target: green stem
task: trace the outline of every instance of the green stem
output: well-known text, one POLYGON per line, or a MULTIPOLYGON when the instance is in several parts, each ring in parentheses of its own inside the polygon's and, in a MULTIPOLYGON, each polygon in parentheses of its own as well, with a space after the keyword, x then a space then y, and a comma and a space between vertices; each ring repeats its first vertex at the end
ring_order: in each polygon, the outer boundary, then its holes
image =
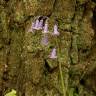
MULTIPOLYGON (((66 96, 66 88, 64 82, 63 74, 62 69, 62 65, 60 61, 59 64, 59 68, 61 81, 62 90, 63 92, 63 96, 66 96)), ((59 57, 60 57, 59 53, 60 55, 60 49, 57 39, 59 38, 56 38, 56 43, 58 47, 58 53, 59 57)))
POLYGON ((61 63, 59 63, 59 68, 61 80, 62 89, 63 93, 63 96, 66 96, 66 90, 65 85, 63 79, 64 81, 63 75, 61 63))

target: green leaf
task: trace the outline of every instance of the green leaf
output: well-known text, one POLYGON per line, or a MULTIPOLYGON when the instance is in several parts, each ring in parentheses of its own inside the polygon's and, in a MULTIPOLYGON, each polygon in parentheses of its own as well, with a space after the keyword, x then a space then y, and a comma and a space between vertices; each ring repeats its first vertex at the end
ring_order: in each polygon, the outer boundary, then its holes
POLYGON ((12 89, 13 90, 5 95, 6 96, 16 96, 16 90, 12 89))

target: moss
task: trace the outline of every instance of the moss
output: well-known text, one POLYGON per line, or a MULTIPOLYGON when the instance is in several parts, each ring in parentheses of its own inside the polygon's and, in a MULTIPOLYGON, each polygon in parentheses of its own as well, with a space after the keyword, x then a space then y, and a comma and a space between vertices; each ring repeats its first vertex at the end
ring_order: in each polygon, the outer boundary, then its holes
POLYGON ((73 64, 77 64, 78 62, 78 53, 77 40, 77 36, 79 35, 74 35, 72 38, 72 42, 71 55, 72 62, 73 64))
POLYGON ((78 0, 76 1, 80 4, 83 4, 87 2, 87 0, 78 0))
POLYGON ((43 15, 48 16, 52 13, 54 5, 55 0, 40 0, 42 1, 38 1, 38 8, 36 12, 36 15, 43 15))
MULTIPOLYGON (((78 85, 78 81, 81 75, 84 70, 86 64, 84 63, 90 63, 90 70, 94 70, 92 69, 95 68, 95 52, 96 51, 92 52, 91 48, 95 49, 96 48, 92 44, 93 42, 94 32, 91 21, 93 17, 93 10, 95 5, 89 0, 55 0, 24 0, 18 1, 14 0, 1 0, 0 3, 0 70, 0 83, 1 88, 4 83, 4 89, 0 88, 0 91, 7 88, 17 88, 19 96, 20 96, 25 93, 26 96, 32 96, 30 95, 39 96, 43 96, 47 94, 47 95, 52 96, 59 95, 61 96, 63 92, 62 93, 61 79, 59 71, 62 71, 62 77, 63 77, 62 81, 64 82, 66 91, 70 87, 74 88, 78 85), (44 35, 43 35, 41 30, 39 31, 28 32, 27 30, 28 28, 37 16, 44 16, 42 15, 50 17, 49 18, 49 30, 48 37, 49 41, 48 46, 43 45, 42 46, 41 41, 44 35), (55 23, 59 23, 58 24, 60 35, 59 37, 50 35, 53 31, 53 27, 55 23), (48 59, 51 51, 55 46, 57 50, 57 54, 58 58, 55 60, 48 59), (6 79, 8 79, 7 81, 5 80, 2 84, 2 78, 3 74, 5 76, 7 75, 6 79), (7 63, 8 68, 8 72, 5 72, 5 67, 4 67, 7 63), (62 70, 59 69, 59 64, 61 64, 61 68, 62 70), (87 52, 83 53, 84 51, 88 50, 88 55, 87 52), (73 72, 71 77, 69 73, 73 72), (86 59, 88 57, 91 59, 86 59), (46 63, 47 61, 47 65, 46 67, 46 63), (90 57, 89 55, 90 52, 90 57), (71 65, 74 64, 76 65, 71 65), (70 66, 70 71, 69 69, 70 66), (71 79, 71 84, 70 82, 71 79)), ((81 96, 85 94, 83 90, 80 95, 81 96)), ((72 90, 72 92, 76 89, 72 90)), ((79 85, 78 88, 80 87, 79 85)))

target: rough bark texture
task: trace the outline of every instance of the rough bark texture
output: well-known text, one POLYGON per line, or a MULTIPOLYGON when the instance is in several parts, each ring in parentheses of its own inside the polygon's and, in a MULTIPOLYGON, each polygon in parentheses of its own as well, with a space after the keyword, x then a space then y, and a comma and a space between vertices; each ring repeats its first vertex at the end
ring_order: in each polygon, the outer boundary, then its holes
POLYGON ((0 96, 4 96, 5 93, 10 91, 12 89, 16 89, 17 91, 17 95, 20 96, 63 96, 63 93, 61 83, 59 63, 60 65, 61 63, 62 69, 64 86, 66 90, 66 96, 96 96, 96 9, 95 4, 96 6, 96 0, 0 0, 0 96), (51 34, 48 35, 49 41, 50 41, 48 46, 46 47, 41 45, 41 40, 43 36, 41 31, 38 31, 34 34, 30 32, 28 32, 28 30, 31 25, 31 24, 37 16, 48 16, 49 18, 49 31, 52 32, 52 30, 55 20, 59 23, 58 24, 60 35, 59 37, 55 37, 50 35, 51 34), (51 50, 54 46, 57 47, 58 59, 54 60, 49 59, 48 56, 49 55, 51 50), (67 95, 70 93, 71 94, 72 91, 74 95, 67 95))

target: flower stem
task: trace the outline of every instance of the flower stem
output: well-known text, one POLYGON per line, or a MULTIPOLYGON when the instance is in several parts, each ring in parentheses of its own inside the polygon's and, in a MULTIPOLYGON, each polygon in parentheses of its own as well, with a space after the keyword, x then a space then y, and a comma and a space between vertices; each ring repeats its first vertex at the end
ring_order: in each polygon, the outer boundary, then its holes
MULTIPOLYGON (((60 73, 61 83, 63 94, 63 96, 66 96, 66 87, 64 81, 62 69, 62 65, 60 61, 58 64, 59 64, 59 69, 60 73)), ((58 55, 60 58, 60 49, 57 39, 59 38, 56 38, 56 43, 58 47, 58 55)))
POLYGON ((63 75, 61 63, 59 63, 59 68, 61 80, 62 89, 63 93, 63 96, 66 96, 66 88, 65 87, 63 75))

